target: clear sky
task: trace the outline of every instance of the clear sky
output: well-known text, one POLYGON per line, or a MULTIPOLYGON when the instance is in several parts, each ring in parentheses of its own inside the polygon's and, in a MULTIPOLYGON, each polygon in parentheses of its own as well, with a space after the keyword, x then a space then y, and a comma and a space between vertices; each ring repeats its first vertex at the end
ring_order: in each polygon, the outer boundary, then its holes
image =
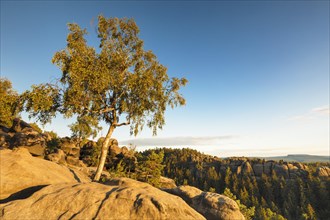
MULTIPOLYGON (((187 101, 186 107, 166 111, 166 125, 157 137, 152 137, 152 132, 146 128, 137 138, 129 137, 129 128, 119 127, 114 134, 121 144, 133 143, 140 149, 152 146, 191 147, 207 153, 222 157, 229 156, 268 156, 301 153, 320 155, 329 155, 329 1, 136 1, 1 1, 1 76, 11 80, 15 89, 20 92, 29 89, 31 85, 50 81, 61 76, 61 71, 50 62, 55 52, 66 47, 67 23, 75 22, 89 31, 87 39, 89 44, 97 47, 99 43, 96 34, 97 17, 100 13, 107 17, 125 17, 134 18, 140 28, 140 36, 145 42, 145 49, 152 49, 161 63, 168 67, 169 76, 186 77, 190 82, 182 91, 187 101)), ((55 130, 60 136, 71 135, 67 125, 73 121, 57 117, 52 124, 45 127, 46 130, 55 130)), ((23 120, 28 118, 23 114, 23 120)))

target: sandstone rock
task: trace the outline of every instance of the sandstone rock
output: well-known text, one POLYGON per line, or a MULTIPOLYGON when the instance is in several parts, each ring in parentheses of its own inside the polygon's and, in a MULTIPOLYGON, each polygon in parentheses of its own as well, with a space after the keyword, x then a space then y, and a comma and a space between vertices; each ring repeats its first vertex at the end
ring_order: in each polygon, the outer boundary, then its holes
POLYGON ((44 157, 45 151, 46 142, 45 135, 41 134, 37 131, 32 128, 29 124, 23 121, 18 118, 14 119, 12 127, 9 129, 3 126, 0 127, 0 147, 12 149, 18 147, 23 147, 28 149, 30 153, 34 156, 40 157, 44 157))
POLYGON ((62 149, 67 156, 71 156, 79 159, 80 153, 80 148, 77 146, 76 145, 74 141, 68 138, 63 138, 61 141, 60 145, 61 151, 62 149))
POLYGON ((320 166, 322 167, 318 167, 316 171, 316 175, 320 177, 330 177, 330 168, 325 166, 320 166))
POLYGON ((122 148, 121 146, 121 152, 125 157, 127 155, 129 151, 127 147, 123 146, 122 148))
POLYGON ((122 152, 120 147, 116 145, 110 145, 108 154, 113 157, 121 153, 122 152))
POLYGON ((11 136, 6 132, 1 129, 0 130, 0 147, 5 148, 9 148, 10 146, 10 142, 11 136))
POLYGON ((43 188, 36 192, 30 197, 23 200, 17 200, 4 204, 0 205, 0 219, 7 219, 206 219, 186 204, 181 198, 169 194, 147 184, 124 178, 114 180, 108 185, 104 185, 96 183, 75 183, 51 185, 43 188))
POLYGON ((26 129, 21 131, 23 132, 18 132, 14 134, 10 141, 10 148, 12 149, 16 147, 22 147, 27 148, 32 155, 35 156, 43 157, 45 153, 45 150, 46 142, 43 136, 31 128, 24 128, 26 129))
POLYGON ((175 188, 178 186, 176 185, 174 180, 166 177, 161 176, 159 180, 160 188, 167 189, 175 188))
POLYGON ((293 165, 297 167, 299 169, 307 170, 308 168, 308 166, 304 164, 298 162, 294 162, 293 165))
POLYGON ((284 176, 282 177, 287 178, 289 177, 288 166, 284 164, 275 164, 273 169, 275 173, 279 176, 284 176))
POLYGON ((45 147, 43 145, 37 144, 36 145, 28 146, 19 146, 25 148, 29 151, 32 156, 43 158, 45 154, 45 147))
POLYGON ((231 199, 225 196, 216 193, 204 192, 194 187, 190 186, 182 186, 172 189, 166 189, 166 191, 170 193, 178 196, 185 200, 188 204, 201 214, 208 219, 233 219, 237 220, 241 219, 245 219, 241 212, 239 210, 237 203, 231 199))
MULTIPOLYGON (((108 171, 104 171, 104 169, 101 174, 101 178, 99 179, 110 179, 111 177, 110 173, 108 171)), ((95 176, 97 168, 98 167, 87 167, 89 173, 91 177, 95 176)))
POLYGON ((270 176, 272 172, 274 164, 274 161, 267 161, 264 165, 264 174, 265 174, 270 176))
POLYGON ((15 118, 13 121, 12 127, 10 129, 11 131, 16 132, 21 132, 23 129, 28 128, 32 129, 32 128, 29 124, 22 120, 18 118, 15 118))
POLYGON ((261 177, 264 171, 263 170, 264 165, 262 164, 253 164, 253 167, 254 173, 257 177, 261 177))
POLYGON ((112 138, 111 138, 109 142, 109 146, 118 146, 118 141, 116 139, 112 138))
POLYGON ((71 165, 75 166, 79 166, 80 165, 79 160, 78 158, 71 156, 67 156, 66 158, 66 162, 71 165))
POLYGON ((55 153, 49 154, 46 156, 46 159, 56 163, 62 164, 66 164, 65 156, 66 158, 66 156, 62 149, 57 149, 55 153))
POLYGON ((11 146, 14 147, 27 146, 40 145, 44 146, 46 142, 43 136, 33 130, 31 133, 29 129, 26 133, 20 132, 15 133, 15 134, 12 138, 11 142, 11 146))
POLYGON ((254 175, 254 171, 251 165, 248 161, 247 161, 243 163, 242 168, 242 172, 245 176, 245 174, 250 175, 254 175))
POLYGON ((52 184, 59 183, 68 183, 87 182, 91 180, 88 177, 80 172, 54 163, 43 159, 32 157, 28 150, 24 148, 19 148, 13 151, 8 149, 0 150, 1 165, 0 174, 0 199, 6 198, 12 194, 20 191, 27 188, 36 186, 52 184))

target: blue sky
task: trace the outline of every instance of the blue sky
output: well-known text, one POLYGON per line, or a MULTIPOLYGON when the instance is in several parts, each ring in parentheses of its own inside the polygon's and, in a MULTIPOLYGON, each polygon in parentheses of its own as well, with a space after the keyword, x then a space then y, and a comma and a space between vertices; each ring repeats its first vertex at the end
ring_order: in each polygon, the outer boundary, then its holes
MULTIPOLYGON (((44 1, 1 1, 1 77, 8 77, 13 83, 14 88, 20 92, 29 89, 31 85, 50 81, 60 76, 60 70, 51 63, 51 59, 55 52, 66 47, 67 23, 74 22, 87 29, 89 33, 87 40, 90 45, 97 47, 99 43, 95 31, 98 15, 102 14, 107 17, 125 17, 134 18, 140 28, 140 36, 145 42, 145 48, 153 50, 161 63, 168 67, 168 75, 173 76, 186 77, 190 82, 182 91, 187 100, 186 107, 166 111, 166 125, 157 137, 152 137, 152 132, 146 128, 137 138, 129 137, 129 128, 119 127, 114 134, 121 144, 133 143, 140 149, 152 146, 192 147, 203 152, 219 156, 262 156, 283 155, 291 153, 303 153, 323 155, 329 155, 329 2, 325 1, 145 1, 44 1)), ((71 134, 67 125, 73 121, 57 117, 52 124, 45 127, 46 130, 54 130, 62 136, 71 134)))

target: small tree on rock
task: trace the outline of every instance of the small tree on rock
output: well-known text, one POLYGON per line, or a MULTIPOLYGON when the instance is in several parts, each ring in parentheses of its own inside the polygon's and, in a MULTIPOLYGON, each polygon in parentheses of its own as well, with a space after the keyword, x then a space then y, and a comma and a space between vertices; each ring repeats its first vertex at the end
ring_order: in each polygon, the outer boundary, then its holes
POLYGON ((22 109, 22 103, 20 97, 20 95, 14 90, 13 90, 11 81, 5 78, 0 77, 0 125, 6 126, 7 127, 11 127, 12 125, 13 119, 16 118, 21 111, 22 109))
MULTIPOLYGON (((159 63, 153 52, 144 50, 142 40, 138 37, 139 29, 133 19, 106 18, 99 15, 98 20, 98 36, 100 40, 100 50, 99 54, 93 47, 88 46, 84 37, 87 32, 76 24, 68 24, 69 32, 67 39, 67 47, 54 55, 52 62, 61 68, 62 76, 56 84, 44 84, 33 87, 31 91, 25 92, 26 102, 26 110, 31 112, 32 116, 36 116, 42 123, 48 123, 59 111, 66 117, 77 116, 77 125, 82 121, 93 129, 97 129, 100 121, 106 122, 109 126, 106 136, 102 145, 101 155, 94 181, 99 181, 107 155, 109 141, 115 128, 125 125, 130 125, 131 134, 137 135, 145 125, 152 129, 154 136, 157 132, 157 129, 161 129, 165 123, 164 114, 167 106, 173 107, 185 104, 185 100, 179 92, 180 87, 188 83, 185 78, 169 78, 167 74, 167 68, 159 63)), ((77 130, 80 126, 74 126, 77 130)))

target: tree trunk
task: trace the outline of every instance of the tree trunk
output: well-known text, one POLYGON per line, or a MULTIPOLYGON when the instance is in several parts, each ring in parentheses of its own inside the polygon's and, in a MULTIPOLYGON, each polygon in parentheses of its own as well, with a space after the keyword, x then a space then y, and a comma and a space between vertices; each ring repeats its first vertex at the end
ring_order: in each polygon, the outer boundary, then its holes
POLYGON ((114 126, 110 126, 110 127, 107 134, 105 139, 102 145, 101 152, 101 154, 97 169, 95 176, 93 180, 94 182, 98 182, 101 176, 104 166, 108 152, 109 142, 113 132, 115 128, 114 126))

